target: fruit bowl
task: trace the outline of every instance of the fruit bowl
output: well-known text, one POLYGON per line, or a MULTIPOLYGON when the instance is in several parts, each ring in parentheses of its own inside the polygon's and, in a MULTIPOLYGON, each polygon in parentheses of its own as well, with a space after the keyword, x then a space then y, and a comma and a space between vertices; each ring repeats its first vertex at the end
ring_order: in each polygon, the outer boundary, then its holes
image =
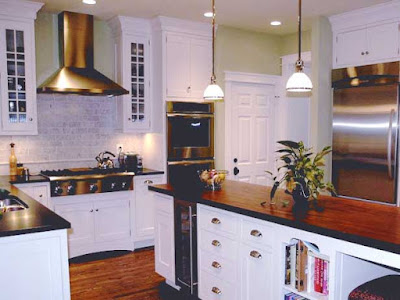
POLYGON ((204 185, 205 189, 209 190, 213 190, 213 191, 222 189, 221 188, 221 186, 225 179, 227 174, 228 174, 228 171, 224 170, 216 170, 212 169, 214 170, 202 170, 198 171, 200 179, 200 180, 204 185))

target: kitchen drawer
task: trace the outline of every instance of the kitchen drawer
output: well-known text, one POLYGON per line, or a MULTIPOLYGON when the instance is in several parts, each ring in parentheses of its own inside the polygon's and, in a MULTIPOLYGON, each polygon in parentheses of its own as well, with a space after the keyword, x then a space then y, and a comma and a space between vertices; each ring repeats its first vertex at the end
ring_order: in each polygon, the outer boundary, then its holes
POLYGON ((237 235, 238 231, 239 217, 235 214, 231 213, 217 209, 201 205, 199 205, 198 214, 198 226, 201 228, 207 229, 214 232, 219 233, 223 233, 231 235, 237 235))
POLYGON ((174 204, 173 197, 171 196, 165 195, 155 192, 151 192, 151 193, 154 198, 155 202, 154 203, 156 212, 157 211, 162 211, 168 214, 174 214, 174 204))
POLYGON ((203 250, 199 250, 199 266, 205 271, 225 281, 233 283, 237 283, 237 279, 238 266, 236 261, 231 261, 213 253, 203 250))
POLYGON ((229 283, 218 278, 201 269, 199 279, 199 298, 203 300, 234 300, 238 299, 238 295, 237 290, 238 284, 229 283))
POLYGON ((241 224, 241 239, 243 242, 250 243, 257 245, 272 246, 274 238, 273 235, 274 231, 271 225, 270 226, 267 222, 251 218, 243 217, 241 224))
POLYGON ((134 185, 135 190, 137 187, 148 187, 148 185, 158 184, 162 184, 163 182, 163 175, 146 175, 144 176, 135 176, 134 179, 135 187, 134 185))
POLYGON ((201 249, 230 260, 236 261, 238 254, 238 242, 224 236, 223 236, 203 229, 199 231, 198 237, 199 235, 198 243, 201 249))

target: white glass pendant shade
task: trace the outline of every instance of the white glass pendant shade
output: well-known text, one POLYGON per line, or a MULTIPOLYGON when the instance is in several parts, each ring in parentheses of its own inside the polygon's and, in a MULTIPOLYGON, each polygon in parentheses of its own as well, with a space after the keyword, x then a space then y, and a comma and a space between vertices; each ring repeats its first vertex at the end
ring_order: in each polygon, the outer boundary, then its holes
POLYGON ((204 100, 213 101, 223 100, 224 98, 224 93, 220 87, 215 83, 211 83, 205 90, 203 96, 204 100))
POLYGON ((288 80, 286 86, 286 90, 289 92, 308 92, 312 91, 313 86, 311 81, 309 77, 302 71, 296 71, 288 80))

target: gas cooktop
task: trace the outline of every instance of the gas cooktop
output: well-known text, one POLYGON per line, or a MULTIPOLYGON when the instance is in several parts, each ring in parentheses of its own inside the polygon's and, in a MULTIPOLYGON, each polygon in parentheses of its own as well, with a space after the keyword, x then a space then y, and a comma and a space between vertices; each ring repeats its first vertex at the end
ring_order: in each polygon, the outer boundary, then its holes
POLYGON ((108 177, 115 176, 132 176, 136 174, 133 172, 128 172, 123 169, 117 168, 102 169, 98 168, 73 168, 69 169, 47 170, 39 172, 46 177, 51 181, 59 180, 78 179, 80 180, 85 179, 95 179, 108 177))
POLYGON ((128 172, 122 169, 116 168, 105 169, 95 168, 71 168, 73 169, 53 170, 49 170, 41 171, 41 174, 50 180, 51 190, 51 197, 99 193, 133 190, 133 180, 134 172, 128 172))

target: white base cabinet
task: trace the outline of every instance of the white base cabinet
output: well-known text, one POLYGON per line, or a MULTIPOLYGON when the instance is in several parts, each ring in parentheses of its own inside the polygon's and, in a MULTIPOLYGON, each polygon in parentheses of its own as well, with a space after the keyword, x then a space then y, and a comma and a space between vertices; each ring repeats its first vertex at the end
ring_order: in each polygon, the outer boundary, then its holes
POLYGON ((68 235, 69 245, 69 256, 73 257, 95 252, 115 250, 134 250, 133 237, 131 229, 132 217, 132 202, 134 198, 133 190, 117 192, 97 194, 59 197, 54 197, 53 200, 55 204, 55 212, 71 223, 71 228, 68 235))
POLYGON ((135 244, 135 248, 150 246, 154 245, 155 209, 155 205, 154 194, 148 190, 148 186, 154 184, 159 184, 163 183, 164 175, 149 175, 145 176, 135 176, 134 179, 135 203, 134 238, 135 244))
POLYGON ((155 271, 160 275, 167 279, 170 283, 175 283, 175 244, 174 221, 174 201, 173 197, 156 193, 154 193, 155 209, 155 271))
POLYGON ((51 196, 50 191, 50 184, 47 182, 40 182, 36 183, 30 183, 18 184, 14 184, 14 186, 18 187, 20 190, 40 203, 50 209, 53 210, 53 206, 50 199, 51 196))
POLYGON ((0 272, 0 280, 3 284, 0 298, 5 299, 26 300, 24 299, 37 300, 70 300, 69 269, 67 247, 67 231, 64 229, 39 233, 26 234, 0 238, 0 251, 2 272, 0 272))

